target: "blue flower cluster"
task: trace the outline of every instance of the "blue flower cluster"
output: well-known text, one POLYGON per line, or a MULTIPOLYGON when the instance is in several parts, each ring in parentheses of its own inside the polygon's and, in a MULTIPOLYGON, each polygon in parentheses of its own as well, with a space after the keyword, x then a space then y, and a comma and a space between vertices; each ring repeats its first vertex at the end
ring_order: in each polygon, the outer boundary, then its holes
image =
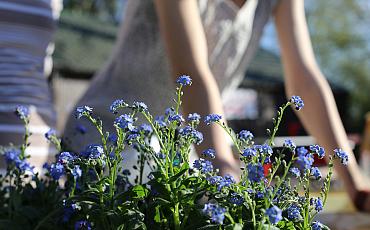
POLYGON ((276 206, 275 205, 271 207, 266 210, 265 214, 269 219, 270 223, 275 224, 277 224, 281 219, 282 221, 282 210, 276 206))
POLYGON ((219 204, 207 203, 202 210, 204 214, 210 217, 213 222, 220 224, 222 224, 225 216, 226 210, 226 208, 224 208, 218 205, 219 204))
POLYGON ((335 149, 334 152, 334 157, 340 159, 340 160, 343 165, 347 165, 348 163, 348 154, 341 149, 335 149))
POLYGON ((128 107, 128 104, 123 101, 125 100, 119 99, 118 99, 114 101, 111 105, 109 109, 111 113, 116 114, 117 114, 117 110, 120 108, 128 107))
POLYGON ((202 156, 206 157, 207 158, 214 159, 216 156, 216 151, 214 149, 210 148, 207 149, 202 152, 202 156))
POLYGON ((79 106, 81 107, 77 107, 75 113, 76 118, 79 119, 84 116, 91 115, 93 110, 91 107, 87 106, 79 106))
POLYGON ((311 171, 311 176, 315 177, 314 178, 314 179, 319 180, 322 178, 322 175, 318 167, 312 167, 310 171, 311 171))
POLYGON ((144 112, 148 111, 148 108, 146 104, 142 102, 134 102, 132 106, 133 108, 134 109, 140 112, 144 112))
POLYGON ((257 155, 257 151, 253 148, 247 148, 243 150, 242 156, 247 158, 250 159, 256 156, 257 155))
POLYGON ((320 222, 316 221, 312 223, 311 226, 312 230, 320 230, 324 229, 324 227, 320 222))
POLYGON ((264 178, 264 169, 261 163, 256 163, 258 164, 251 164, 247 165, 248 179, 253 182, 259 182, 263 180, 264 178))
POLYGON ((91 223, 86 220, 79 220, 81 221, 77 221, 75 224, 75 230, 91 230, 92 228, 92 227, 91 223))
POLYGON ((230 196, 229 200, 231 203, 237 205, 235 206, 239 206, 243 204, 244 202, 244 198, 239 194, 234 192, 230 194, 230 196))
POLYGON ((11 150, 6 150, 4 154, 6 163, 9 165, 12 164, 14 164, 17 169, 21 172, 25 172, 27 171, 33 173, 31 174, 35 173, 33 171, 34 167, 29 164, 25 159, 21 157, 21 152, 17 149, 9 149, 11 150))
POLYGON ((17 106, 15 110, 16 115, 21 119, 23 120, 28 119, 30 115, 29 110, 29 108, 25 106, 20 106, 22 105, 18 106, 17 106))
POLYGON ((193 167, 197 169, 203 173, 211 173, 213 170, 213 166, 211 161, 206 160, 202 158, 198 159, 200 160, 195 160, 193 164, 193 167))
POLYGON ((292 96, 290 100, 291 104, 292 102, 293 104, 294 105, 296 110, 300 110, 304 107, 304 103, 302 99, 300 98, 302 97, 296 96, 292 96))
POLYGON ((289 170, 292 175, 297 178, 299 178, 301 174, 299 169, 295 167, 291 167, 293 168, 289 168, 291 169, 289 170))
POLYGON ((168 119, 170 122, 177 122, 177 124, 182 124, 180 123, 184 122, 184 117, 183 119, 182 115, 178 114, 173 114, 169 116, 168 119))
POLYGON ((130 131, 134 131, 135 129, 135 127, 133 123, 134 122, 132 117, 131 116, 127 114, 122 114, 124 115, 121 115, 115 119, 114 124, 118 126, 119 128, 130 131))
POLYGON ((225 187, 230 187, 231 185, 236 183, 235 179, 230 175, 225 175, 224 177, 220 176, 212 176, 207 178, 207 179, 211 185, 215 185, 216 186, 218 191, 223 191, 221 190, 225 187))
POLYGON ((51 138, 57 138, 57 134, 55 129, 51 129, 46 133, 45 134, 45 138, 50 141, 53 139, 51 138))
POLYGON ((187 75, 181 75, 177 80, 176 82, 182 86, 187 86, 192 84, 192 82, 191 78, 187 75))
POLYGON ((97 144, 91 144, 86 147, 85 150, 81 152, 81 156, 87 159, 96 159, 100 157, 104 152, 104 150, 102 146, 97 144))
POLYGON ((290 205, 286 210, 288 219, 295 221, 299 220, 300 218, 301 220, 300 209, 297 205, 293 204, 294 205, 290 205))
POLYGON ((222 116, 217 114, 210 114, 206 116, 204 120, 204 121, 207 125, 211 125, 209 124, 220 121, 222 118, 222 116))
POLYGON ((323 203, 321 199, 319 198, 311 198, 310 201, 310 205, 315 207, 313 208, 318 212, 322 211, 323 209, 323 203))
POLYGON ((185 126, 179 130, 179 134, 189 139, 191 139, 195 142, 194 143, 198 145, 202 143, 203 139, 203 134, 200 132, 194 129, 193 127, 189 126, 185 126))
POLYGON ((241 130, 238 134, 238 136, 239 140, 244 141, 251 141, 254 137, 254 135, 249 131, 245 130, 241 130))
POLYGON ((315 154, 317 154, 317 155, 320 159, 324 157, 325 156, 325 152, 324 148, 318 145, 312 145, 309 147, 311 152, 315 154))
POLYGON ((313 162, 314 164, 314 159, 312 155, 305 149, 303 149, 301 148, 298 152, 297 150, 298 156, 296 162, 302 171, 305 171, 311 169, 313 162))
POLYGON ((286 149, 287 148, 293 152, 294 150, 295 152, 296 146, 295 144, 292 140, 288 139, 284 141, 283 145, 286 149))
POLYGON ((188 117, 188 121, 190 122, 194 122, 199 123, 201 118, 201 116, 197 113, 191 113, 193 114, 189 114, 188 117))

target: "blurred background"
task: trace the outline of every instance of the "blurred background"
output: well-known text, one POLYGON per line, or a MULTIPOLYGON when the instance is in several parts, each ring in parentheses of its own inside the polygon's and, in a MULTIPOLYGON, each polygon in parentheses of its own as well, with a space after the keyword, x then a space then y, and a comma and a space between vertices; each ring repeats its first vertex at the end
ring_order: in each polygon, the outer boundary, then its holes
MULTIPOLYGON (((347 133, 353 144, 358 161, 367 151, 370 157, 370 114, 366 132, 366 115, 370 110, 370 0, 347 0, 343 1, 331 0, 322 1, 316 0, 306 1, 306 13, 311 37, 316 57, 322 70, 329 81, 335 96, 340 114, 346 129, 347 133)), ((118 29, 123 17, 126 0, 64 0, 64 6, 55 40, 54 66, 51 82, 54 88, 57 110, 59 117, 58 127, 60 131, 65 121, 76 101, 86 89, 93 74, 101 69, 112 51, 118 29)), ((275 116, 278 107, 286 101, 284 86, 284 80, 276 34, 271 21, 265 29, 259 50, 249 67, 244 79, 237 90, 223 97, 226 114, 229 124, 236 131, 243 129, 251 130, 260 142, 266 139, 266 129, 272 126, 271 118, 275 116)), ((334 193, 332 192, 325 214, 318 217, 333 229, 370 229, 369 216, 365 214, 354 213, 355 209, 342 189, 336 190, 336 186, 340 187, 340 181, 334 178, 333 183, 334 193)), ((294 136, 297 145, 309 145, 316 142, 307 135, 301 124, 293 112, 288 110, 279 133, 281 139, 277 139, 277 145, 283 141, 285 136, 294 136)), ((370 173, 370 164, 366 166, 362 163, 363 167, 368 168, 367 172, 370 173)))
MULTIPOLYGON (((320 66, 325 75, 329 80, 335 96, 339 110, 347 132, 356 147, 356 153, 359 157, 358 146, 360 146, 365 126, 365 115, 370 109, 370 28, 370 1, 347 0, 343 1, 329 0, 323 1, 314 0, 306 2, 306 12, 311 36, 316 56, 320 66)), ((58 128, 61 129, 75 102, 84 91, 94 73, 100 69, 108 58, 114 45, 117 31, 123 17, 126 0, 64 0, 64 6, 55 40, 54 67, 51 83, 54 87, 58 113, 59 117, 58 128)), ((265 138, 267 128, 271 128, 271 119, 275 114, 278 106, 285 102, 284 83, 282 68, 273 24, 271 21, 265 29, 263 38, 258 52, 245 74, 245 78, 236 91, 224 96, 224 102, 227 118, 234 130, 248 129, 261 139, 265 138)), ((306 133, 294 113, 289 111, 285 118, 285 123, 280 131, 279 136, 305 136, 306 133)), ((303 144, 313 142, 308 137, 301 140, 303 144)))

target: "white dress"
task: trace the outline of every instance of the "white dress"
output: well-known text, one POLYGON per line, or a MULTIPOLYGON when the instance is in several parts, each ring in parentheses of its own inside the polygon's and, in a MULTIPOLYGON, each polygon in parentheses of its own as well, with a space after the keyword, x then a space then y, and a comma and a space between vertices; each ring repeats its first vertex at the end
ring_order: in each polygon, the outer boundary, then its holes
MULTIPOLYGON (((163 42, 160 35, 158 21, 152 0, 128 0, 124 21, 119 32, 119 36, 113 52, 105 67, 94 78, 89 89, 76 106, 87 105, 94 108, 94 114, 102 119, 108 129, 112 127, 112 123, 115 116, 109 112, 109 105, 116 99, 120 98, 129 103, 136 101, 142 101, 146 103, 153 115, 163 114, 165 109, 171 105, 175 88, 163 42)), ((222 93, 235 88, 239 84, 243 77, 250 61, 259 45, 259 41, 264 27, 270 16, 276 1, 268 0, 247 0, 240 10, 229 0, 199 0, 198 3, 207 42, 210 67, 222 93)), ((71 116, 65 129, 66 144, 74 151, 79 151, 88 144, 100 142, 97 134, 86 122, 79 120, 77 121, 71 116), (80 123, 87 127, 89 133, 85 135, 79 135, 75 128, 80 123)))

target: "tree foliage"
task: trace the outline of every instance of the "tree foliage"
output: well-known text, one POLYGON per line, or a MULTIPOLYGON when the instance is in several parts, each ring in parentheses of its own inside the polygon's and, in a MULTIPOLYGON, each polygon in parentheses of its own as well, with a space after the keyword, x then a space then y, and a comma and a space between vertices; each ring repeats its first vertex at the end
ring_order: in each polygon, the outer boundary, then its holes
POLYGON ((370 1, 349 0, 343 1, 332 0, 320 1, 316 0, 310 2, 307 6, 307 13, 311 36, 314 48, 319 64, 325 75, 335 82, 340 82, 346 86, 350 91, 351 103, 350 112, 351 120, 355 121, 352 128, 361 128, 363 125, 364 114, 370 110, 370 99, 369 94, 370 90, 370 30, 367 29, 370 22, 370 1))

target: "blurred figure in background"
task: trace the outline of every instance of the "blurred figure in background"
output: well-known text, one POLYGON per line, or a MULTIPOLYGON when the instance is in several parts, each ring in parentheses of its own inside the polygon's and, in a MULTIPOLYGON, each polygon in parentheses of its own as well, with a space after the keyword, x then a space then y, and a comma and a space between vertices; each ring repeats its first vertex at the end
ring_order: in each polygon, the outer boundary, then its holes
MULTIPOLYGON (((135 100, 147 103, 154 115, 162 114, 166 107, 171 104, 174 88, 173 81, 181 74, 189 74, 193 79, 193 86, 186 89, 183 107, 184 114, 197 112, 204 116, 211 113, 223 114, 221 95, 235 88, 241 80, 258 45, 263 29, 270 15, 274 16, 280 44, 286 79, 287 96, 300 95, 305 101, 305 109, 298 114, 308 132, 329 152, 338 147, 349 153, 349 163, 347 168, 337 164, 336 168, 344 181, 350 196, 360 210, 370 210, 370 202, 366 202, 368 184, 361 174, 350 147, 329 86, 317 65, 312 49, 305 18, 303 0, 282 0, 278 1, 236 0, 130 0, 126 8, 125 17, 114 52, 103 70, 96 75, 89 89, 77 104, 93 106, 95 115, 100 117, 109 127, 114 118, 107 108, 112 101, 121 97, 130 104, 135 100)), ((205 141, 198 151, 213 146, 218 154, 215 163, 222 173, 238 174, 239 163, 233 156, 225 136, 217 126, 204 127, 200 129, 205 135, 205 141)), ((76 151, 82 150, 85 145, 100 141, 94 132, 76 139, 75 133, 76 121, 71 117, 64 132, 69 139, 70 148, 76 151)), ((127 153, 124 157, 131 157, 127 153)))
MULTIPOLYGON (((50 153, 49 144, 43 135, 51 128, 55 127, 56 121, 56 116, 53 106, 53 99, 47 78, 51 72, 51 54, 53 50, 53 46, 51 43, 56 26, 55 20, 57 19, 61 8, 61 1, 55 0, 0 0, 0 145, 6 146, 12 143, 15 145, 23 144, 24 126, 21 120, 14 114, 15 108, 19 105, 26 106, 29 110, 31 118, 30 123, 30 130, 33 135, 30 139, 31 145, 27 150, 31 157, 30 163, 39 168, 48 158, 50 153)), ((0 168, 4 167, 4 161, 0 160, 0 168)))

